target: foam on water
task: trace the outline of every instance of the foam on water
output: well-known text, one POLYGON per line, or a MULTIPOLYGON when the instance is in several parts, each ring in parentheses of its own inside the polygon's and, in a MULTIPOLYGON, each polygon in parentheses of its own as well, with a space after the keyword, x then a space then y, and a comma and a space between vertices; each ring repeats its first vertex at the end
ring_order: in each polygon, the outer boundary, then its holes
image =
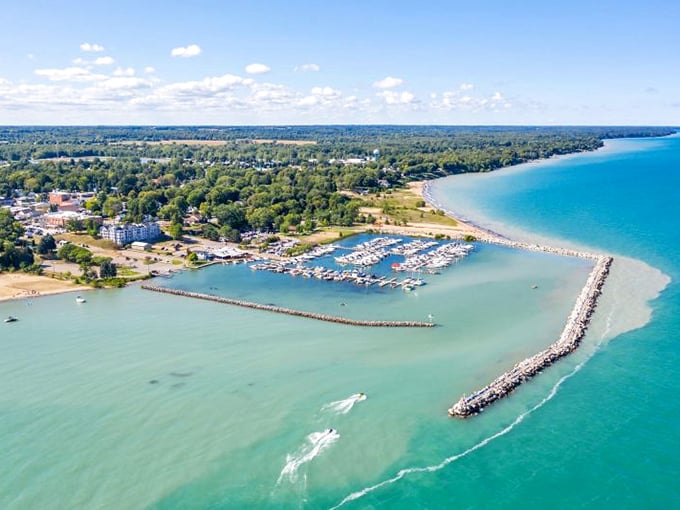
POLYGON ((366 395, 362 393, 357 393, 343 400, 336 401, 326 404, 321 408, 322 412, 331 412, 335 414, 345 414, 349 413, 356 403, 367 399, 366 395))
POLYGON ((319 432, 315 432, 308 435, 304 444, 293 454, 288 454, 286 458, 286 463, 281 472, 277 481, 277 486, 286 479, 292 483, 297 482, 298 471, 303 465, 310 462, 324 451, 331 446, 340 438, 340 434, 334 429, 329 429, 319 432))

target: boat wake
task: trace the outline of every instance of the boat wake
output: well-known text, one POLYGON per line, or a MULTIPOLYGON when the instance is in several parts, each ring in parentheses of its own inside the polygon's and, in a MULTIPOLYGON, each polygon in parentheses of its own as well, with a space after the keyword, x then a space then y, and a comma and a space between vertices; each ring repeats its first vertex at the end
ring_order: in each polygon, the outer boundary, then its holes
POLYGON ((281 472, 277 481, 277 485, 281 484, 285 479, 294 484, 297 481, 298 471, 303 465, 308 463, 314 459, 338 440, 340 436, 338 432, 333 429, 328 429, 324 431, 311 433, 307 436, 306 441, 294 454, 288 454, 286 458, 286 463, 281 472))
MULTIPOLYGON (((554 398, 562 384, 579 372, 598 350, 601 343, 596 347, 585 359, 575 366, 573 370, 562 377, 557 381, 546 396, 538 403, 526 411, 517 416, 514 421, 504 428, 464 451, 446 458, 437 464, 429 466, 405 468, 392 477, 388 479, 350 494, 329 510, 335 510, 374 491, 397 482, 408 475, 419 473, 432 473, 440 470, 452 463, 482 448, 496 439, 505 435, 511 431, 518 425, 523 422, 525 418, 554 398)), ((601 334, 603 340, 610 332, 612 311, 606 319, 605 331, 601 334)))
POLYGON ((356 403, 367 399, 366 395, 363 393, 357 393, 343 400, 335 401, 324 405, 321 410, 324 412, 330 411, 336 414, 345 414, 349 413, 356 403))

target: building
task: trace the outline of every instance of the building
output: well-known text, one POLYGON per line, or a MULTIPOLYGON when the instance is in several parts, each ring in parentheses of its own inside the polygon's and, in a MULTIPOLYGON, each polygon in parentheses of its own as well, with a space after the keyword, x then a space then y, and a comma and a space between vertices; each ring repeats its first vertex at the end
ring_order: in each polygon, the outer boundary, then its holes
POLYGON ((107 239, 112 241, 118 245, 125 245, 137 241, 144 241, 156 239, 161 236, 161 232, 159 224, 155 222, 149 222, 138 224, 109 224, 103 225, 100 229, 100 234, 103 239, 107 239))
POLYGON ((69 220, 77 220, 81 221, 92 220, 97 225, 102 225, 102 217, 100 216, 92 215, 84 213, 80 213, 71 211, 58 211, 60 212, 46 213, 43 217, 43 226, 47 228, 64 228, 69 220))
POLYGON ((94 197, 94 192, 75 192, 73 193, 61 191, 53 191, 49 193, 49 204, 55 206, 61 211, 77 211, 83 208, 86 201, 94 197))
POLYGON ((53 191, 49 193, 49 203, 53 205, 59 206, 71 200, 71 194, 67 192, 57 191, 53 191))
POLYGON ((150 250, 153 246, 149 243, 144 241, 135 241, 131 243, 131 247, 133 250, 144 251, 150 250))

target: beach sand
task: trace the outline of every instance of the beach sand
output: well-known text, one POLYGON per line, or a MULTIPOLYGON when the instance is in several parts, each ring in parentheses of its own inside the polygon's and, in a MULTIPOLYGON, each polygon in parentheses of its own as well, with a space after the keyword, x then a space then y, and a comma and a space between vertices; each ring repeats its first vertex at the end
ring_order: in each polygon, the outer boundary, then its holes
POLYGON ((77 285, 70 281, 60 280, 48 277, 25 273, 2 273, 0 276, 0 301, 3 301, 15 299, 30 298, 67 292, 81 292, 93 289, 87 286, 77 285))

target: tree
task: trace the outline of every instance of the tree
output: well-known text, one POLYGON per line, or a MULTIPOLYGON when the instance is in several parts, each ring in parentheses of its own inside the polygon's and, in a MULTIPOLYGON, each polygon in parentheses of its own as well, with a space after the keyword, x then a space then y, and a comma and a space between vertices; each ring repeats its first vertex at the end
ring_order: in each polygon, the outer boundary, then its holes
POLYGON ((102 211, 105 216, 112 217, 118 215, 122 211, 123 207, 122 200, 116 197, 110 196, 106 198, 106 199, 102 207, 102 211))
POLYGON ((202 234, 204 238, 214 241, 218 241, 220 236, 218 229, 213 224, 207 223, 203 228, 203 232, 202 234))
POLYGON ((109 259, 105 259, 100 264, 100 278, 112 278, 117 276, 117 268, 115 264, 109 259))
POLYGON ((223 205, 218 205, 213 208, 213 213, 219 222, 220 226, 225 226, 233 229, 240 230, 244 229, 247 225, 246 216, 242 207, 235 204, 227 204, 229 205, 221 204, 223 205))
POLYGON ((56 249, 56 244, 55 240, 51 234, 47 234, 41 238, 38 244, 37 248, 37 252, 42 255, 45 255, 56 249))
POLYGON ((91 265, 92 261, 92 254, 89 250, 71 243, 67 243, 58 249, 57 256, 61 259, 80 264, 91 265))
POLYGON ((24 230, 19 222, 15 221, 9 209, 2 208, 0 211, 0 242, 4 241, 8 241, 14 244, 20 236, 24 234, 24 230))
POLYGON ((22 269, 26 268, 34 263, 34 258, 31 249, 27 247, 18 247, 9 241, 0 242, 0 269, 22 269))
POLYGON ((66 221, 65 226, 66 231, 71 232, 79 232, 85 230, 85 225, 83 220, 76 218, 72 218, 66 221))
POLYGON ((183 228, 181 223, 177 222, 173 222, 168 229, 168 233, 173 239, 178 240, 182 238, 184 231, 183 233, 183 228))

